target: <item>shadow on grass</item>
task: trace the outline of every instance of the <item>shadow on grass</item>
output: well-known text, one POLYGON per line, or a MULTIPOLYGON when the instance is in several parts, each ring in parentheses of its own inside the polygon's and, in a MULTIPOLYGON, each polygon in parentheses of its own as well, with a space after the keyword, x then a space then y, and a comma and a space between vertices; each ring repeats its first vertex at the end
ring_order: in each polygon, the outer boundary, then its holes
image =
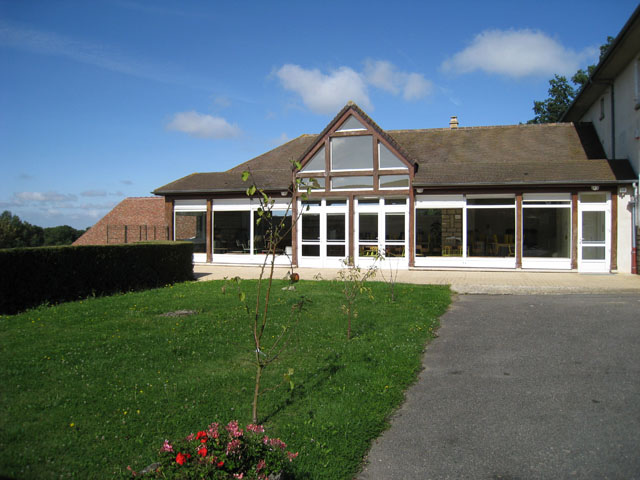
POLYGON ((264 416, 259 423, 266 423, 286 408, 304 399, 310 394, 318 389, 322 386, 334 375, 346 366, 339 362, 341 355, 337 353, 333 353, 324 359, 322 363, 326 364, 312 372, 298 384, 294 388, 289 397, 276 406, 271 413, 264 416))

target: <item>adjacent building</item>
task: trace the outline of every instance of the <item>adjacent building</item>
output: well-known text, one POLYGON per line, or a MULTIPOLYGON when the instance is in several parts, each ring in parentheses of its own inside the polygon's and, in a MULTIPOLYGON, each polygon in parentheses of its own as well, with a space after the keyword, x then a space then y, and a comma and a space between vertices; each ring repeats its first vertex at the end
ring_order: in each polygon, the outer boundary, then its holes
MULTIPOLYGON (((594 126, 608 159, 630 162, 635 174, 635 179, 631 187, 620 194, 631 196, 638 200, 638 184, 640 169, 640 5, 632 15, 613 42, 591 76, 588 83, 584 86, 564 116, 562 121, 577 122, 587 122, 594 126)), ((633 225, 621 228, 621 235, 630 238, 635 251, 639 235, 637 227, 640 219, 636 203, 631 206, 635 211, 631 218, 633 225)), ((631 254, 633 258, 637 260, 637 255, 631 254)))

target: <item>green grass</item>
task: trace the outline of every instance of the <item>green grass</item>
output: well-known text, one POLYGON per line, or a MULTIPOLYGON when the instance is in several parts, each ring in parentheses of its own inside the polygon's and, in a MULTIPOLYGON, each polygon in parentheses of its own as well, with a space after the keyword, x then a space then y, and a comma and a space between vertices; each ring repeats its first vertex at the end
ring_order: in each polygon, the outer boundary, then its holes
MULTIPOLYGON (((0 316, 0 475, 15 478, 112 478, 124 472, 127 464, 138 470, 153 462, 163 440, 184 436, 215 421, 226 422, 236 418, 243 424, 250 422, 254 370, 251 364, 252 343, 250 326, 235 294, 221 295, 222 282, 201 282, 39 308, 14 316, 0 316), (197 314, 185 317, 164 317, 160 314, 182 309, 197 310, 197 314)), ((272 300, 272 336, 277 334, 301 294, 312 301, 305 306, 292 343, 279 362, 266 369, 264 387, 280 385, 288 368, 294 368, 294 391, 287 386, 266 393, 261 400, 260 417, 270 435, 280 436, 299 456, 295 463, 296 478, 328 479, 353 478, 373 440, 387 427, 387 418, 402 401, 405 388, 415 381, 424 347, 451 299, 448 287, 397 285, 396 302, 390 303, 388 285, 372 281, 374 299, 359 298, 352 340, 346 341, 346 319, 341 310, 342 299, 338 282, 299 282, 296 292, 282 291, 279 281, 272 300)), ((243 281, 242 288, 254 292, 256 281, 243 281)))

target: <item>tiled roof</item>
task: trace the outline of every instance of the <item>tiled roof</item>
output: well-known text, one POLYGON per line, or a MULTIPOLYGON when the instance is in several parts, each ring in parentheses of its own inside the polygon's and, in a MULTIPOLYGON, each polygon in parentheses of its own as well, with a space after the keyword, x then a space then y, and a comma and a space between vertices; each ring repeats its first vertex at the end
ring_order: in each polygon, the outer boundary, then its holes
POLYGON ((166 240, 167 225, 164 214, 164 197, 127 197, 117 205, 99 221, 74 242, 73 245, 103 245, 109 243, 125 243, 124 232, 125 225, 131 229, 127 241, 132 242, 138 240, 166 240))
MULTIPOLYGON (((429 187, 476 185, 611 183, 635 178, 630 165, 626 160, 608 161, 592 124, 563 123, 559 124, 523 125, 413 130, 380 130, 390 142, 406 155, 407 160, 418 165, 413 186, 429 187)), ((323 134, 317 135, 303 135, 279 147, 225 172, 192 174, 155 190, 155 194, 164 195, 170 194, 243 192, 247 185, 240 179, 243 170, 251 170, 257 184, 269 190, 287 190, 291 184, 292 160, 300 160, 323 134)))
POLYGON ((291 184, 292 162, 298 160, 300 156, 316 138, 316 135, 302 135, 266 153, 224 172, 195 173, 177 180, 157 189, 153 193, 163 195, 177 193, 244 192, 248 185, 242 181, 242 171, 250 170, 257 185, 270 190, 287 190, 291 184))
POLYGON ((492 185, 609 182, 633 178, 630 165, 626 161, 608 162, 592 124, 566 124, 523 125, 445 129, 388 131, 420 164, 414 180, 414 186, 471 185, 492 185))

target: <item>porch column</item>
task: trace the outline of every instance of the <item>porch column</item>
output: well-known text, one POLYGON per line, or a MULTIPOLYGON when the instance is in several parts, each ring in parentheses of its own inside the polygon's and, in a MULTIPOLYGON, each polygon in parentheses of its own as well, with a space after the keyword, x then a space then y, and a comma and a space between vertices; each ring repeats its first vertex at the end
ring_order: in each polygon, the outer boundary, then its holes
POLYGON ((355 200, 355 195, 351 194, 348 198, 349 207, 348 211, 349 223, 349 229, 347 241, 348 241, 348 256, 350 265, 355 265, 355 208, 354 204, 355 200))
POLYGON ((205 229, 206 235, 206 259, 207 263, 212 263, 212 199, 208 197, 207 201, 206 220, 206 225, 205 229))
POLYGON ((522 257, 523 239, 522 216, 522 202, 523 194, 520 192, 516 194, 516 225, 515 246, 516 266, 517 270, 522 268, 522 257))
POLYGON ((167 240, 174 241, 174 203, 173 199, 168 199, 170 198, 165 197, 165 204, 164 209, 165 221, 167 225, 168 229, 168 236, 167 240))
POLYGON ((572 192, 571 197, 571 210, 572 232, 571 257, 571 270, 577 270, 578 266, 578 219, 578 192, 572 192))
POLYGON ((618 204, 617 188, 611 191, 611 246, 610 271, 617 271, 617 243, 618 231, 617 233, 618 224, 617 220, 618 204))
POLYGON ((298 222, 302 219, 298 215, 298 204, 297 206, 298 199, 297 190, 297 186, 294 179, 293 185, 292 200, 291 210, 292 214, 291 242, 292 244, 292 259, 291 259, 293 267, 298 267, 298 247, 297 243, 298 241, 297 228, 298 222))
POLYGON ((409 257, 408 262, 409 267, 415 267, 415 196, 413 188, 409 188, 409 213, 408 217, 409 223, 409 239, 408 237, 409 244, 408 253, 409 257))

